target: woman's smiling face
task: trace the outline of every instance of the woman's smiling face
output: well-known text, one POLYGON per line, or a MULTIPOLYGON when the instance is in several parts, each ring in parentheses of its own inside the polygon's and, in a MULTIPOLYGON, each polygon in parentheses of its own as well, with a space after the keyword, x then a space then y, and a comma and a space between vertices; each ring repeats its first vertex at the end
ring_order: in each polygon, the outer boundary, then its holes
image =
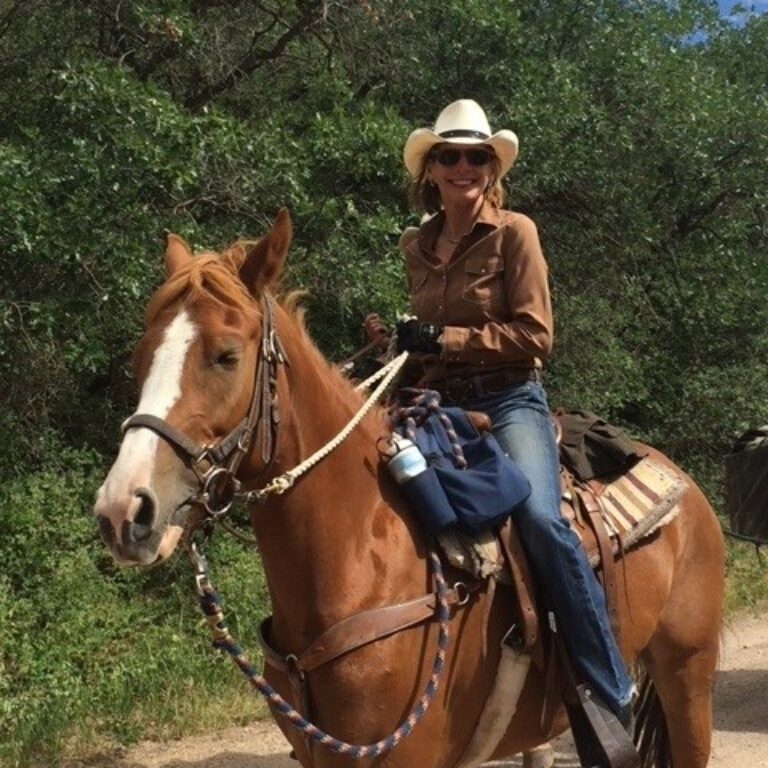
POLYGON ((493 154, 491 149, 480 145, 441 144, 431 153, 428 168, 428 176, 438 187, 443 205, 471 205, 483 198, 486 190, 492 182, 493 154))

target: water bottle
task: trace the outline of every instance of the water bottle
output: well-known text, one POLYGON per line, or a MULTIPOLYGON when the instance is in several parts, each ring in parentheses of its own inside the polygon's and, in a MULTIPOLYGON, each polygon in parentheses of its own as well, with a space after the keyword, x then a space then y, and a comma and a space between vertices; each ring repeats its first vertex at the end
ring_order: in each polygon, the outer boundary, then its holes
POLYGON ((455 524, 457 518, 435 471, 427 472, 429 468, 426 459, 417 446, 410 440, 394 432, 390 438, 388 448, 385 453, 388 469, 402 489, 412 511, 423 528, 430 534, 436 534, 455 524))
POLYGON ((390 439, 389 446, 386 452, 388 469, 396 481, 401 484, 427 470, 427 461, 417 446, 410 440, 394 432, 390 439))

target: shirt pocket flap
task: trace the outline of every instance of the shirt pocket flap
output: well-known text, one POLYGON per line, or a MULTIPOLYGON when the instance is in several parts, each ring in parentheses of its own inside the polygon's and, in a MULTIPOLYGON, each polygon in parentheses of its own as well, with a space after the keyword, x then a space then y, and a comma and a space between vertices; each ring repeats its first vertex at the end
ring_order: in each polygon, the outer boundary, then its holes
POLYGON ((504 260, 499 256, 480 253, 476 255, 468 257, 465 264, 465 272, 469 275, 473 275, 478 276, 495 274, 504 271, 504 260))

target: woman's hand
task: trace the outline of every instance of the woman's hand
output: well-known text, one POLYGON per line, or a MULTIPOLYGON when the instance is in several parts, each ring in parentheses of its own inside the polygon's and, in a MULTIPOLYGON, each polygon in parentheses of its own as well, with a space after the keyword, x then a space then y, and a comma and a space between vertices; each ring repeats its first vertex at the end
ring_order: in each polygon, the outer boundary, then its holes
POLYGON ((390 335, 386 327, 379 317, 377 313, 369 313, 364 320, 363 327, 370 341, 374 342, 382 351, 386 351, 389 345, 390 339, 390 335))
POLYGON ((398 323, 396 327, 396 344, 397 352, 414 351, 440 354, 442 347, 438 340, 443 331, 442 327, 431 323, 421 322, 413 317, 412 319, 398 323))

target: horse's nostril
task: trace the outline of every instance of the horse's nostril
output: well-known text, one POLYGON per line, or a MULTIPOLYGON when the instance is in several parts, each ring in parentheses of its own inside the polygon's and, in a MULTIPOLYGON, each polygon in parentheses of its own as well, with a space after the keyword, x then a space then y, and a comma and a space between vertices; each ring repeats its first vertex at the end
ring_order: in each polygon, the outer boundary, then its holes
POLYGON ((143 542, 147 540, 152 536, 153 530, 153 526, 156 516, 156 507, 153 494, 149 491, 141 489, 136 491, 135 494, 139 501, 139 506, 132 521, 125 521, 127 538, 135 543, 143 542))
POLYGON ((111 546, 115 539, 115 532, 111 521, 107 518, 100 515, 98 518, 99 529, 102 540, 107 546, 111 546))
POLYGON ((138 490, 135 495, 140 499, 140 505, 134 517, 134 523, 138 526, 151 528, 155 519, 155 505, 153 497, 149 491, 138 490))

